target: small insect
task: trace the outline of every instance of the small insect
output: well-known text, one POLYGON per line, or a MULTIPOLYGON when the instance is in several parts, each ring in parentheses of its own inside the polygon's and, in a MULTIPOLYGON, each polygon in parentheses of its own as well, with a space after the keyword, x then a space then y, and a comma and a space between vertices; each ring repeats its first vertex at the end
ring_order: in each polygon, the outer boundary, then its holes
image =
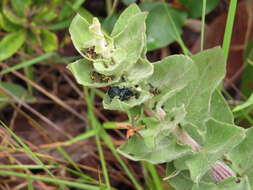
POLYGON ((139 98, 139 93, 137 92, 135 92, 131 89, 133 88, 121 87, 123 88, 116 86, 114 86, 109 89, 107 93, 108 93, 109 97, 112 99, 115 97, 120 97, 118 98, 122 101, 126 101, 130 99, 131 97, 135 97, 136 99, 139 98))
POLYGON ((140 130, 145 128, 145 126, 143 125, 135 127, 134 128, 131 124, 127 123, 117 123, 116 126, 117 129, 127 129, 126 138, 127 139, 128 139, 134 135, 136 134, 137 135, 142 138, 143 138, 139 132, 140 130))
POLYGON ((107 76, 94 71, 92 72, 91 72, 90 76, 93 81, 98 82, 111 82, 113 80, 114 76, 107 76))
POLYGON ((87 57, 91 59, 95 59, 97 56, 96 52, 95 51, 95 47, 93 46, 94 47, 87 48, 84 52, 87 57))
POLYGON ((151 84, 149 82, 150 90, 149 89, 150 93, 154 94, 155 95, 159 94, 162 92, 157 88, 156 88, 151 84))

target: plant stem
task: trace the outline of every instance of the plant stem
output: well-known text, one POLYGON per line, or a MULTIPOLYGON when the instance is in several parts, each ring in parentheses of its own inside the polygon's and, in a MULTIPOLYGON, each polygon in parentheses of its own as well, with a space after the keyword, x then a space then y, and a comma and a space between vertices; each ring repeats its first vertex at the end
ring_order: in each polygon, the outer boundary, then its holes
POLYGON ((227 17, 226 27, 225 29, 224 38, 222 46, 224 52, 224 56, 227 61, 229 50, 231 39, 233 28, 233 27, 235 16, 237 4, 237 0, 231 0, 230 2, 229 9, 227 17))
POLYGON ((109 16, 111 12, 112 8, 112 0, 106 0, 106 4, 107 14, 109 16))
POLYGON ((114 12, 117 6, 119 1, 118 0, 114 0, 112 7, 109 13, 108 17, 112 16, 112 15, 114 12))
POLYGON ((204 47, 204 41, 205 27, 205 19, 206 5, 206 0, 203 0, 202 14, 201 27, 201 51, 203 51, 204 47))

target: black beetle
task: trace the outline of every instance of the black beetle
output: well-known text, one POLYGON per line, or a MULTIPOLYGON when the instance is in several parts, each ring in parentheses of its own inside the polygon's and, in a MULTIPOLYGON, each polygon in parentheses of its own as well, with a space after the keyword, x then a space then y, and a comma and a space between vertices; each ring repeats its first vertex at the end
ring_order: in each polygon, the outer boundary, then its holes
POLYGON ((130 99, 131 97, 135 96, 137 99, 139 95, 139 93, 134 93, 131 88, 123 87, 122 88, 117 86, 114 86, 109 89, 107 93, 108 93, 109 97, 112 99, 117 96, 118 96, 121 101, 126 101, 130 99))

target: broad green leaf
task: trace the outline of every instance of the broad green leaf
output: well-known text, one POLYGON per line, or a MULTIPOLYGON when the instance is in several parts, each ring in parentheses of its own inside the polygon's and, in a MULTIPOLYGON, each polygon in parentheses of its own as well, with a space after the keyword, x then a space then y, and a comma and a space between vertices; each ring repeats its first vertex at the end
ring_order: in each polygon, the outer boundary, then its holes
POLYGON ((241 175, 246 175, 252 172, 253 170, 253 165, 252 161, 253 155, 253 148, 252 150, 253 143, 252 138, 253 140, 253 129, 251 126, 246 132, 246 138, 236 147, 231 151, 228 155, 229 160, 233 162, 232 163, 233 169, 241 175))
POLYGON ((225 99, 221 93, 217 90, 216 89, 212 96, 210 106, 210 117, 215 119, 216 120, 226 123, 234 124, 234 119, 233 114, 230 109, 230 108, 227 103, 225 99))
POLYGON ((163 91, 165 88, 167 92, 170 90, 183 86, 186 86, 189 81, 193 81, 198 75, 198 71, 196 66, 191 58, 187 56, 181 55, 173 55, 167 57, 160 61, 154 63, 154 72, 152 76, 148 79, 148 83, 149 83, 155 88, 162 91, 163 91))
POLYGON ((32 2, 32 0, 11 0, 11 4, 13 9, 18 16, 23 17, 25 15, 25 11, 29 6, 32 2))
POLYGON ((88 61, 84 59, 81 59, 77 61, 68 65, 67 68, 72 72, 76 79, 78 83, 84 86, 95 87, 100 88, 98 87, 103 87, 111 85, 119 81, 121 79, 117 76, 106 76, 96 73, 90 61, 88 61))
MULTIPOLYGON (((82 7, 81 6, 78 10, 78 14, 80 14, 88 23, 92 23, 93 17, 93 15, 86 9, 82 7)), ((68 16, 67 18, 69 18, 68 16)))
POLYGON ((1 39, 0 44, 0 61, 2 61, 8 58, 18 51, 18 50, 23 44, 25 40, 26 36, 26 35, 25 31, 18 31, 20 32, 15 32, 5 35, 4 38, 1 39))
POLYGON ((118 150, 121 154, 130 159, 135 161, 144 160, 150 162, 154 164, 169 162, 173 160, 183 156, 191 152, 191 148, 190 147, 178 144, 178 143, 174 136, 170 135, 171 136, 161 136, 156 139, 156 143, 154 147, 152 148, 148 147, 145 143, 141 137, 135 136, 134 136, 128 140, 125 144, 121 146, 118 150))
MULTIPOLYGON (((168 180, 171 185, 176 189, 174 190, 191 190, 193 185, 194 185, 194 184, 190 178, 188 171, 181 171, 180 173, 173 177, 168 180)), ((172 163, 168 163, 171 165, 172 165, 172 163)), ((177 172, 176 170, 175 172, 177 172)), ((172 173, 171 175, 173 175, 172 173)))
POLYGON ((85 1, 86 0, 75 0, 75 1, 72 8, 75 10, 78 10, 82 5, 85 1))
POLYGON ((191 174, 191 178, 194 182, 198 183, 203 175, 207 172, 216 161, 222 157, 225 153, 230 151, 237 145, 242 141, 245 136, 245 130, 234 125, 221 122, 217 121, 213 119, 211 119, 206 122, 206 126, 207 130, 206 132, 205 141, 200 151, 190 156, 189 157, 186 162, 191 174))
POLYGON ((147 78, 153 74, 154 68, 153 64, 148 61, 145 59, 139 59, 133 66, 133 67, 124 73, 124 76, 127 81, 131 81, 136 84, 139 83, 147 78))
POLYGON ((131 5, 123 11, 115 24, 111 34, 111 36, 116 36, 122 32, 126 28, 127 24, 128 23, 129 23, 131 18, 135 16, 137 14, 141 12, 137 5, 135 4, 133 4, 131 5))
POLYGON ((70 26, 69 31, 70 32, 72 41, 75 47, 79 53, 85 57, 84 53, 82 52, 84 49, 89 47, 88 42, 95 38, 95 34, 90 32, 89 27, 90 25, 81 15, 77 14, 72 21, 70 26))
POLYGON ((13 83, 5 82, 0 82, 0 108, 6 105, 11 99, 5 91, 6 91, 12 95, 26 102, 27 102, 31 103, 36 101, 35 97, 29 94, 29 92, 21 86, 13 83))
POLYGON ((240 105, 237 105, 233 110, 233 112, 237 112, 245 109, 253 105, 253 92, 250 97, 249 97, 247 101, 240 105))
MULTIPOLYGON (((157 144, 157 139, 159 139, 162 137, 170 136, 172 132, 173 132, 180 122, 182 122, 185 118, 186 113, 184 107, 182 106, 183 107, 173 109, 168 113, 166 113, 166 116, 162 119, 158 120, 157 118, 156 121, 157 122, 151 122, 147 119, 143 119, 143 121, 146 127, 146 129, 140 132, 143 137, 143 141, 144 140, 146 145, 150 148, 154 148, 157 144)), ((157 116, 158 118, 160 117, 158 116, 157 116)), ((153 119, 155 118, 150 118, 153 119)))
MULTIPOLYGON (((166 112, 166 116, 164 122, 158 123, 153 123, 145 129, 141 130, 140 134, 144 137, 142 138, 144 139, 134 138, 134 140, 130 140, 120 148, 120 152, 132 159, 137 160, 146 160, 153 163, 164 162, 170 161, 177 158, 189 153, 190 149, 189 147, 183 146, 177 144, 176 139, 171 133, 178 123, 184 120, 186 113, 183 105, 180 107, 171 107, 171 109, 166 112), (144 147, 134 150, 136 143, 144 147), (166 155, 161 151, 163 146, 166 151, 166 155), (138 154, 139 149, 144 151, 138 154), (158 154, 160 150, 161 154, 158 154), (173 118, 173 121, 170 119, 173 118)), ((162 92, 151 99, 152 104, 149 105, 150 108, 155 107, 158 114, 163 104, 171 97, 175 95, 187 85, 188 83, 193 81, 198 75, 198 71, 196 66, 193 62, 191 58, 181 55, 177 55, 173 56, 170 56, 161 61, 154 63, 154 72, 152 76, 146 81, 155 89, 157 89, 162 92)), ((131 72, 131 68, 129 71, 131 72)))
POLYGON ((173 55, 169 56, 162 60, 154 63, 154 72, 152 76, 147 81, 150 86, 150 90, 155 96, 149 103, 149 107, 152 108, 155 106, 161 106, 166 103, 167 99, 171 98, 173 96, 179 91, 181 90, 198 77, 198 69, 191 58, 187 56, 181 55, 173 55))
POLYGON ((73 13, 73 9, 69 6, 63 6, 60 10, 59 15, 58 13, 58 18, 61 22, 63 19, 66 19, 70 17, 71 17, 71 16, 73 13))
POLYGON ((248 176, 248 177, 250 183, 252 189, 253 187, 253 170, 250 170, 250 171, 247 176, 248 176))
POLYGON ((218 48, 214 48, 209 50, 204 51, 196 55, 192 56, 192 58, 198 68, 199 76, 185 88, 167 101, 164 106, 165 106, 165 110, 169 110, 174 107, 177 107, 183 104, 185 105, 186 113, 187 111, 186 122, 191 123, 196 126, 198 131, 204 133, 205 129, 205 125, 204 124, 205 120, 209 117, 210 108, 211 104, 210 103, 212 95, 220 83, 223 78, 225 74, 225 69, 226 65, 223 57, 223 53, 222 49, 218 48))
POLYGON ((2 11, 3 13, 9 21, 17 25, 23 25, 27 22, 26 18, 17 16, 18 15, 15 15, 8 5, 6 0, 4 0, 2 11))
POLYGON ((183 12, 170 7, 169 7, 167 3, 163 3, 153 2, 151 3, 145 3, 140 5, 141 9, 149 12, 146 22, 147 28, 147 47, 148 51, 149 51, 163 47, 164 47, 173 42, 177 39, 175 34, 174 27, 172 23, 173 22, 174 22, 176 29, 180 35, 182 32, 182 27, 186 18, 186 14, 183 12))
POLYGON ((109 59, 103 59, 95 60, 93 63, 94 69, 98 72, 105 75, 110 75, 115 74, 119 75, 127 68, 128 64, 126 61, 126 51, 123 49, 117 49, 112 53, 112 57, 113 61, 109 59))
POLYGON ((45 21, 46 22, 51 22, 55 19, 56 19, 58 15, 57 14, 54 9, 53 11, 51 8, 45 7, 36 15, 37 16, 33 18, 33 21, 37 24, 41 24, 45 21))
POLYGON ((42 30, 40 36, 41 34, 42 49, 43 47, 44 51, 48 52, 56 50, 58 47, 58 39, 55 33, 48 31, 50 30, 44 29, 42 30))
POLYGON ((111 16, 104 19, 102 23, 102 27, 109 35, 112 31, 114 26, 118 19, 119 15, 118 14, 115 14, 111 15, 111 16))
POLYGON ((140 137, 136 135, 129 139, 128 142, 123 145, 119 148, 120 153, 129 158, 136 161, 139 160, 143 160, 148 161, 152 163, 162 163, 169 162, 175 159, 177 159, 188 154, 192 152, 192 149, 188 146, 180 144, 172 133, 179 123, 184 119, 185 115, 185 111, 183 107, 177 109, 171 110, 171 112, 167 114, 164 120, 159 121, 158 119, 150 117, 148 118, 143 118, 139 124, 145 125, 145 128, 139 131, 140 137))
POLYGON ((229 178, 225 180, 218 183, 218 184, 213 183, 209 183, 201 182, 203 183, 193 185, 192 190, 251 190, 248 178, 247 177, 239 180, 234 178, 229 178), (240 182, 237 182, 238 181, 240 182))
POLYGON ((194 184, 191 180, 188 172, 184 171, 183 171, 179 173, 179 174, 172 178, 168 180, 171 185, 176 189, 174 190, 251 190, 248 178, 246 177, 240 178, 239 180, 232 177, 224 180, 218 183, 202 181, 198 184, 194 184))
MULTIPOLYGON (((130 64, 135 63, 140 57, 142 52, 145 45, 144 43, 145 37, 145 21, 147 14, 142 12, 137 14, 130 18, 124 30, 120 33, 114 38, 114 44, 116 49, 120 48, 125 50, 127 59, 125 60, 130 64)), ((127 67, 131 67, 131 64, 130 66, 127 67)))
MULTIPOLYGON (((191 0, 179 0, 183 5, 184 6, 185 6, 187 11, 189 15, 189 17, 194 18, 202 17, 201 16, 202 14, 203 0, 199 0, 197 4, 195 1, 191 0)), ((206 0, 206 14, 210 12, 218 5, 219 1, 220 0, 206 0)))
POLYGON ((14 24, 12 23, 0 12, 0 28, 1 28, 6 31, 9 32, 14 32, 19 30, 23 27, 14 24))

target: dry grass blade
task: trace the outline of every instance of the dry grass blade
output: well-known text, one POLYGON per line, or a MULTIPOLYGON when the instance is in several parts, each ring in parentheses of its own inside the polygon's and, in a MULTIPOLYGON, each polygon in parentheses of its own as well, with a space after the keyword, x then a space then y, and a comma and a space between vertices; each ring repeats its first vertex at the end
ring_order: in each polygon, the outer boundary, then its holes
MULTIPOLYGON (((60 99, 52 94, 48 92, 43 88, 39 85, 32 81, 22 74, 16 71, 11 71, 14 75, 23 80, 29 84, 42 93, 51 99, 56 103, 70 112, 81 120, 87 122, 87 119, 80 114, 75 110, 68 105, 66 104, 60 99)), ((7 65, 1 62, 0 61, 0 65, 3 67, 7 67, 7 65)))

